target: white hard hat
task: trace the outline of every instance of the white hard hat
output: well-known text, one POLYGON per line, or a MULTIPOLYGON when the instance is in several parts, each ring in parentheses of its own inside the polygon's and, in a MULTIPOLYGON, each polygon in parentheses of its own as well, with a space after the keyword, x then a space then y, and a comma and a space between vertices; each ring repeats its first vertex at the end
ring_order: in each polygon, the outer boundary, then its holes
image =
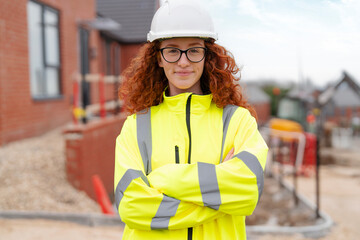
POLYGON ((173 1, 166 0, 164 4, 158 9, 153 18, 150 31, 147 36, 147 40, 151 42, 158 39, 181 37, 194 37, 218 39, 218 34, 214 30, 214 26, 210 15, 202 8, 194 3, 196 1, 176 0, 171 0, 173 1))

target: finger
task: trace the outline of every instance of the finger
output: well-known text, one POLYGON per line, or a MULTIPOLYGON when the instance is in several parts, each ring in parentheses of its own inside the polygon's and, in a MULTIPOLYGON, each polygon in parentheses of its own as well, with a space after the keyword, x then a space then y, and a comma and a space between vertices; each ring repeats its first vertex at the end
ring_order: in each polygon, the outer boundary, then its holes
POLYGON ((232 148, 229 152, 224 160, 224 162, 232 158, 234 153, 234 148, 232 148))

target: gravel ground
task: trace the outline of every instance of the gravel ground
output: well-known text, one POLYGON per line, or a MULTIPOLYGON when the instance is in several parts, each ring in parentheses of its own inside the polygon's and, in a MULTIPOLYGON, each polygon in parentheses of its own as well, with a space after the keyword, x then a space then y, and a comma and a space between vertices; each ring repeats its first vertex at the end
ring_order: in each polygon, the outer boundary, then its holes
MULTIPOLYGON (((321 195, 320 200, 320 208, 331 217, 334 222, 334 225, 329 233, 319 240, 358 240, 360 235, 359 221, 360 217, 360 209, 359 205, 360 195, 360 167, 332 165, 327 165, 325 166, 321 166, 320 175, 320 191, 321 195)), ((299 179, 299 192, 303 194, 308 199, 313 202, 315 202, 315 185, 314 178, 309 178, 303 177, 299 179)), ((296 240, 310 240, 314 238, 308 238, 301 235, 285 236, 269 234, 253 238, 249 240, 283 240, 287 239, 296 240)))
POLYGON ((62 240, 66 239, 71 240, 121 240, 123 230, 123 226, 104 226, 90 227, 68 222, 63 222, 47 220, 30 220, 32 221, 21 219, 12 220, 6 219, 7 220, 0 219, 0 239, 3 240, 50 240, 62 240))
POLYGON ((324 220, 317 220, 314 211, 308 206, 299 200, 297 205, 295 202, 293 193, 284 187, 280 187, 279 181, 271 177, 266 177, 264 181, 264 189, 260 201, 252 215, 246 218, 246 224, 249 226, 254 225, 277 226, 309 226, 322 224, 324 220))
MULTIPOLYGON (((18 210, 85 213, 100 213, 100 207, 84 193, 76 190, 67 182, 65 173, 64 140, 61 133, 61 129, 57 129, 40 137, 24 140, 9 144, 0 148, 0 210, 18 210)), ((335 224, 330 233, 319 239, 324 240, 359 240, 360 232, 359 224, 360 214, 359 202, 360 196, 360 164, 350 164, 346 160, 346 164, 341 164, 322 166, 320 173, 321 209, 333 219, 335 224)), ((19 239, 37 240, 46 239, 75 239, 79 240, 98 239, 121 239, 122 227, 89 227, 71 223, 46 220, 6 219, 0 219, 0 239, 14 240, 19 239)), ((269 234, 267 235, 249 235, 248 240, 298 240, 313 239, 298 235, 279 235, 269 234)), ((314 179, 304 177, 299 179, 299 191, 309 199, 314 202, 314 179)), ((358 147, 352 154, 351 159, 360 161, 358 147)), ((336 155, 338 151, 334 151, 331 155, 336 155)))
POLYGON ((62 135, 62 128, 58 128, 42 136, 23 140, 8 144, 0 148, 0 210, 44 211, 57 212, 90 213, 100 213, 101 211, 96 202, 91 199, 83 192, 78 191, 70 185, 66 179, 65 164, 65 142, 62 135))

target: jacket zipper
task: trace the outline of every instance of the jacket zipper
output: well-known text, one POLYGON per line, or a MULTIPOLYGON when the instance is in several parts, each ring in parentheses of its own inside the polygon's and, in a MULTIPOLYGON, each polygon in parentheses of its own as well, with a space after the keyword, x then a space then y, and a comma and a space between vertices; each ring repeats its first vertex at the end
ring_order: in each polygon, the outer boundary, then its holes
POLYGON ((179 148, 176 144, 175 149, 175 160, 176 164, 179 164, 180 160, 179 162, 179 148))
MULTIPOLYGON (((191 162, 191 136, 190 119, 190 110, 191 100, 192 94, 188 97, 186 105, 186 123, 188 132, 189 140, 189 145, 188 160, 188 164, 192 163, 191 162)), ((188 228, 188 240, 192 240, 193 230, 192 226, 191 228, 188 228)))
POLYGON ((190 95, 187 100, 186 107, 186 123, 188 132, 189 140, 189 145, 188 160, 188 164, 192 163, 191 162, 191 136, 190 119, 190 111, 191 99, 192 95, 190 95))

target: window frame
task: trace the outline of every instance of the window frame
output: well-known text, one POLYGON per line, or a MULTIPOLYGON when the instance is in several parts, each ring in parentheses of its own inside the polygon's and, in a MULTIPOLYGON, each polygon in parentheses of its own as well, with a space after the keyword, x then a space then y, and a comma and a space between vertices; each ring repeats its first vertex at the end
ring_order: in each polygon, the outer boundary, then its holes
MULTIPOLYGON (((61 66, 62 68, 61 49, 61 42, 60 19, 60 11, 48 5, 43 3, 36 0, 28 0, 28 4, 30 2, 37 4, 40 8, 40 12, 41 16, 38 17, 42 20, 40 23, 41 27, 40 31, 41 33, 40 40, 41 38, 42 64, 44 79, 41 84, 45 84, 41 87, 46 90, 42 92, 40 91, 37 93, 30 89, 31 96, 33 100, 38 101, 56 100, 63 99, 62 79, 61 66), (47 46, 46 27, 49 25, 56 28, 57 32, 57 58, 58 64, 50 64, 47 56, 48 52, 47 46), (56 86, 57 94, 49 94, 47 87, 48 81, 46 77, 46 71, 49 69, 54 69, 58 72, 56 73, 57 79, 56 86), (45 22, 45 15, 47 11, 55 14, 57 19, 56 24, 50 24, 45 22)), ((32 79, 33 76, 30 73, 30 86, 32 81, 40 81, 37 79, 32 79)), ((31 61, 31 54, 29 49, 29 58, 31 61)), ((32 71, 30 62, 29 70, 32 71)), ((26 14, 29 14, 28 9, 26 14)), ((32 31, 29 28, 28 31, 32 31)), ((30 37, 29 33, 28 35, 29 39, 30 37)))

